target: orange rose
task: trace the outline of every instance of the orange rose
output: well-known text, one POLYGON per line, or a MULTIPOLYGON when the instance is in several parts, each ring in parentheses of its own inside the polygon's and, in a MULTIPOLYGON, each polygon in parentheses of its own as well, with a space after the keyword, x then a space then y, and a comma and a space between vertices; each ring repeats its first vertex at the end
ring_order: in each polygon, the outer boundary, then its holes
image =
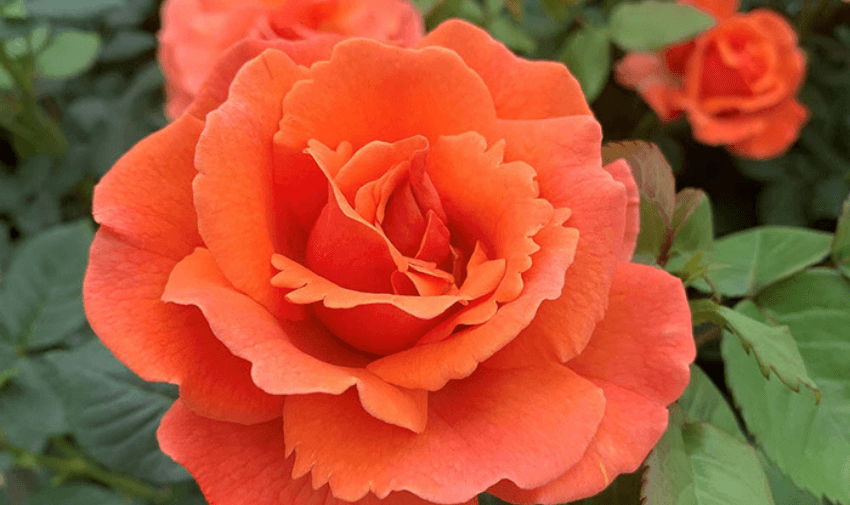
POLYGON ((246 38, 299 41, 316 38, 325 38, 334 41, 353 36, 371 38, 403 46, 411 46, 423 36, 423 21, 417 9, 407 0, 165 0, 162 7, 162 29, 159 35, 159 59, 166 78, 166 114, 173 119, 180 115, 192 101, 216 62, 231 45, 246 38))
POLYGON ((157 431, 161 448, 193 473, 210 502, 218 505, 327 503, 406 504, 473 502, 483 490, 518 503, 558 503, 598 493, 619 473, 635 471, 667 426, 667 406, 684 391, 695 352, 688 303, 680 281, 661 270, 629 262, 636 240, 640 197, 625 161, 601 167, 601 132, 575 80, 561 63, 523 61, 475 26, 454 20, 441 25, 411 50, 360 38, 337 43, 327 61, 300 67, 288 53, 294 47, 283 42, 245 43, 231 50, 188 112, 129 151, 95 188, 94 217, 101 225, 92 247, 84 288, 87 317, 104 343, 143 378, 180 384, 180 396, 157 431))
POLYGON ((737 13, 737 0, 679 0, 708 12, 718 20, 717 25, 689 42, 673 46, 658 54, 630 53, 617 65, 616 77, 622 85, 636 89, 663 121, 672 121, 684 112, 692 126, 694 137, 701 142, 712 145, 725 145, 733 152, 744 157, 763 159, 780 155, 793 144, 808 116, 808 110, 795 99, 805 77, 805 57, 798 45, 795 31, 784 18, 769 10, 758 9, 748 13, 737 13))

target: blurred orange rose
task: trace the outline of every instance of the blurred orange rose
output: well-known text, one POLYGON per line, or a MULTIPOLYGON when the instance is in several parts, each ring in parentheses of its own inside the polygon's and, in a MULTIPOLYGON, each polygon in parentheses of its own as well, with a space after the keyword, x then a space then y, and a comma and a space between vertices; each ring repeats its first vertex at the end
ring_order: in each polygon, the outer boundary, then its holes
POLYGON ((215 63, 226 49, 240 40, 247 38, 272 40, 279 39, 296 41, 321 37, 336 41, 352 36, 371 38, 403 46, 410 46, 423 36, 423 20, 414 5, 406 0, 165 0, 162 7, 162 29, 159 35, 159 59, 166 78, 166 113, 172 119, 181 114, 191 102, 215 63))
POLYGON ((679 0, 710 13, 719 21, 717 25, 688 42, 673 46, 657 54, 629 53, 616 67, 616 77, 621 84, 637 90, 663 121, 672 121, 684 113, 692 125, 694 137, 701 142, 712 145, 726 145, 732 152, 744 157, 763 159, 781 155, 797 138, 801 128, 808 118, 808 110, 795 99, 805 76, 806 57, 797 44, 796 32, 785 19, 770 10, 760 9, 747 13, 737 13, 738 0, 679 0))

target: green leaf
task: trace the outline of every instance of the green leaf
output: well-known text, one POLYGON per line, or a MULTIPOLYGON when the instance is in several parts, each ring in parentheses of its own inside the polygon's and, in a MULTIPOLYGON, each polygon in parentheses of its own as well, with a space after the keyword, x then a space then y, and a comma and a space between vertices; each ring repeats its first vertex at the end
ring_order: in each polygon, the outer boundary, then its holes
POLYGON ((71 351, 50 353, 49 359, 55 366, 54 388, 61 394, 71 432, 84 450, 107 467, 153 482, 175 482, 190 478, 188 473, 159 450, 155 434, 161 418, 176 398, 172 387, 144 382, 121 364, 98 341, 94 340, 71 351))
MULTIPOLYGON (((850 289, 846 280, 834 270, 814 269, 797 275, 768 288, 758 298, 759 305, 772 322, 789 326, 811 377, 818 384, 823 395, 822 402, 817 406, 814 395, 806 391, 794 393, 777 380, 764 380, 751 356, 747 355, 734 337, 725 333, 721 346, 727 382, 749 430, 761 444, 769 458, 800 487, 817 496, 825 495, 831 500, 850 504, 850 425, 847 421, 850 410, 850 376, 846 372, 850 357, 850 342, 847 337, 847 329, 850 325, 850 289), (812 293, 812 286, 822 286, 826 293, 812 293), (834 297, 839 292, 845 296, 834 297)), ((768 319, 756 311, 746 314, 763 321, 768 319)))
POLYGON ((125 0, 27 0, 25 3, 28 14, 33 17, 44 17, 58 19, 86 19, 100 14, 109 10, 125 6, 125 0))
POLYGON ((85 484, 76 483, 61 487, 44 489, 29 497, 22 505, 129 505, 127 501, 123 496, 108 489, 90 484, 85 484))
POLYGON ((0 17, 0 40, 4 41, 12 39, 21 38, 25 37, 33 30, 33 26, 30 20, 24 19, 17 19, 4 17, 0 17))
POLYGON ((842 212, 838 222, 834 238, 831 247, 831 253, 837 267, 850 279, 850 196, 844 202, 842 212))
POLYGON ((688 5, 649 0, 634 3, 618 3, 611 12, 610 25, 614 40, 626 51, 655 51, 672 44, 686 40, 714 26, 717 22, 712 16, 688 5))
POLYGON ((494 18, 489 24, 488 29, 492 36, 503 43, 509 48, 515 51, 527 54, 533 53, 536 50, 537 44, 535 40, 527 35, 523 30, 514 23, 508 14, 494 18))
MULTIPOLYGON (((729 235, 715 242, 715 253, 717 263, 729 266, 708 275, 721 294, 733 297, 754 295, 771 284, 786 278, 806 268, 823 260, 829 253, 832 235, 824 232, 790 227, 764 226, 729 235)), ((707 289, 703 286, 696 285, 702 289, 707 289)))
POLYGON ((39 75, 49 78, 60 79, 78 75, 84 72, 93 65, 98 54, 101 42, 100 37, 96 32, 70 31, 65 31, 53 37, 48 46, 36 56, 36 69, 39 75))
POLYGON ((774 505, 770 490, 757 454, 751 446, 704 422, 686 422, 686 415, 674 405, 671 409, 668 428, 646 462, 647 469, 642 496, 652 505, 774 505))
POLYGON ((0 336, 11 342, 30 348, 39 348, 54 345, 83 326, 85 322, 82 300, 82 280, 87 264, 88 252, 93 236, 90 223, 86 220, 73 224, 58 226, 25 241, 15 250, 11 265, 0 288, 0 336))
POLYGON ((621 158, 625 159, 631 170, 641 194, 645 196, 659 208, 660 215, 668 225, 672 227, 672 220, 676 205, 675 183, 672 169, 658 146, 650 142, 638 141, 626 141, 605 144, 602 148, 603 163, 607 164, 621 158))
POLYGON ((48 382, 51 370, 42 358, 18 359, 14 366, 15 373, 0 392, 0 430, 5 438, 12 444, 23 447, 31 451, 38 452, 42 450, 50 436, 65 433, 68 429, 60 401, 48 382))
POLYGON ((669 231, 667 224, 658 206, 650 200, 645 195, 641 194, 640 205, 640 228, 633 261, 650 265, 654 265, 659 257, 669 231))
POLYGON ((601 492, 594 496, 570 503, 570 505, 640 505, 642 477, 643 473, 642 468, 636 472, 629 474, 622 474, 618 476, 601 492))
POLYGON ((763 466, 772 490, 772 494, 777 505, 825 505, 822 499, 817 498, 805 491, 798 488, 789 477, 784 474, 763 455, 761 455, 763 466))
POLYGON ((668 272, 677 273, 694 273, 683 271, 689 262, 693 262, 692 268, 699 266, 702 275, 714 261, 714 242, 713 223, 711 207, 708 197, 700 189, 685 188, 676 195, 676 204, 671 223, 673 236, 669 252, 670 258, 665 268, 668 272))
POLYGON ((724 306, 718 307, 718 312, 726 321, 726 326, 738 337, 744 349, 754 355, 765 378, 769 378, 772 370, 780 380, 794 391, 799 392, 800 386, 804 385, 814 392, 817 399, 821 400, 821 391, 807 373, 805 364, 794 339, 787 326, 769 326, 749 317, 745 314, 758 314, 758 308, 751 300, 744 300, 736 306, 736 311, 724 306))
POLYGON ((677 402, 679 406, 690 418, 706 422, 744 442, 748 441, 739 425, 732 409, 721 392, 714 384, 712 380, 696 365, 691 365, 691 377, 688 387, 677 402))
POLYGON ((574 33, 568 39, 560 58, 578 80, 589 103, 594 101, 606 84, 611 70, 611 57, 610 34, 606 28, 586 24, 574 33))

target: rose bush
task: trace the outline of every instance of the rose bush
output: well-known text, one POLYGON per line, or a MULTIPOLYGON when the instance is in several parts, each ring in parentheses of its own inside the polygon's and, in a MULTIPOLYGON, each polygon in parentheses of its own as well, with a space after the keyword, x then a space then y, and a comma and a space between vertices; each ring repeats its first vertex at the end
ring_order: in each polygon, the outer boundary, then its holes
POLYGON ((162 420, 158 435, 162 449, 192 472, 212 504, 329 503, 466 503, 485 490, 516 503, 559 503, 599 493, 618 473, 635 471, 665 429, 669 405, 686 387, 695 352, 687 300, 681 282, 662 270, 629 262, 637 237, 640 196, 623 160, 602 168, 601 133, 576 81, 562 64, 520 60, 484 31, 455 20, 442 24, 411 50, 357 38, 336 44, 257 41, 240 44, 227 53, 188 112, 129 151, 95 187, 94 215, 99 224, 84 285, 86 312, 95 331, 116 356, 147 380, 180 384, 180 398, 162 420))
POLYGON ((216 62, 231 45, 246 38, 273 40, 280 39, 295 41, 317 38, 325 38, 336 41, 349 36, 367 37, 409 47, 423 36, 423 21, 419 12, 408 0, 166 0, 162 6, 162 28, 159 35, 159 60, 166 78, 166 113, 171 118, 175 118, 187 108, 216 62))
POLYGON ((708 12, 717 19, 717 25, 690 41, 670 47, 658 54, 630 53, 618 64, 615 75, 621 84, 636 89, 663 121, 673 121, 684 112, 692 126, 694 137, 701 142, 712 145, 726 145, 733 152, 744 157, 763 159, 780 155, 793 144, 808 116, 808 110, 795 99, 805 77, 806 57, 797 44, 797 36, 792 26, 778 14, 766 9, 758 9, 748 13, 738 13, 738 0, 679 0, 708 12))

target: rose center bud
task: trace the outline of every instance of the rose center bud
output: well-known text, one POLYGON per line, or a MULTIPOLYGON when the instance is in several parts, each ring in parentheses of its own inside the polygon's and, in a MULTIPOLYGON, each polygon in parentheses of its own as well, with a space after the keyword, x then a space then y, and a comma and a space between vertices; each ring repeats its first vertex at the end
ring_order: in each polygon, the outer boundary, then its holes
POLYGON ((453 311, 448 309, 457 302, 467 303, 456 296, 460 291, 451 272, 465 271, 466 265, 460 263, 470 258, 451 245, 451 235, 446 225, 447 217, 438 193, 427 172, 427 150, 418 150, 405 159, 388 166, 370 170, 381 174, 377 178, 346 191, 347 165, 341 169, 337 188, 341 194, 331 193, 329 201, 314 224, 308 240, 305 261, 307 269, 346 291, 312 305, 315 314, 336 336, 359 349, 378 354, 388 354, 410 347, 453 311), (404 310, 389 302, 400 297, 420 298, 431 297, 441 307, 439 311, 404 310))

